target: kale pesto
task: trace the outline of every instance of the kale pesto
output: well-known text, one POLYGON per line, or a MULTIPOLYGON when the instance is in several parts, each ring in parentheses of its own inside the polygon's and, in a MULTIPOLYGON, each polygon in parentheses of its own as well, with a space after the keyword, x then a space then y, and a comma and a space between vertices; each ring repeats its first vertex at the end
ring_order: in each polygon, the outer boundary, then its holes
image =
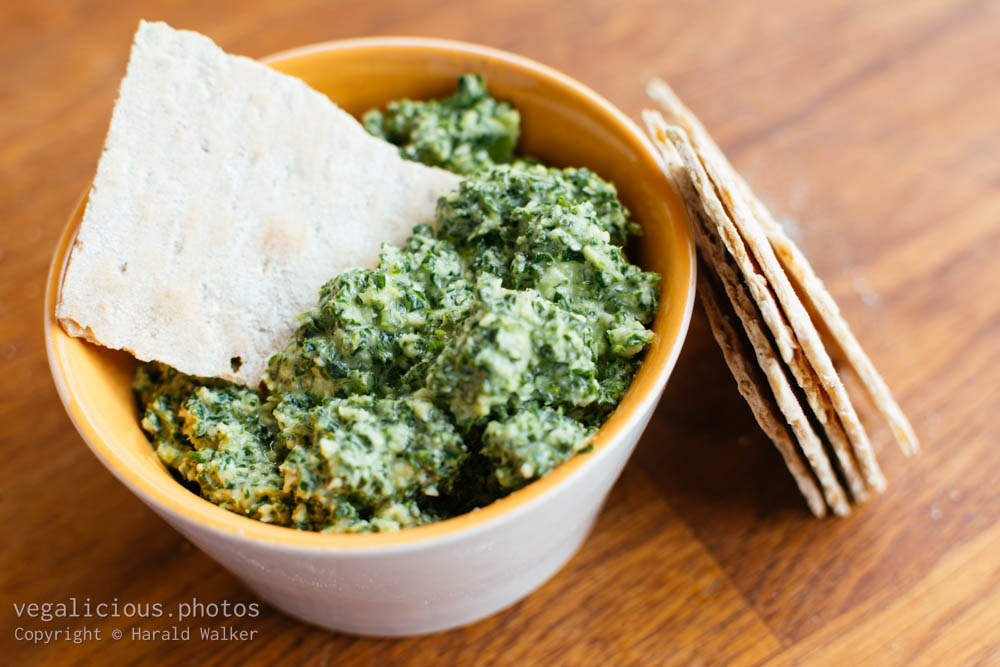
POLYGON ((498 101, 489 95, 483 80, 479 75, 467 74, 459 78, 457 91, 451 96, 442 100, 416 101, 405 99, 389 103, 385 112, 375 109, 364 114, 363 123, 368 132, 399 146, 400 154, 405 158, 448 169, 461 174, 467 174, 494 163, 511 162, 519 135, 520 119, 518 111, 505 102, 498 101))
POLYGON ((133 387, 142 409, 142 425, 160 459, 188 486, 213 503, 259 520, 300 529, 330 532, 382 532, 425 524, 483 506, 540 477, 589 445, 592 435, 620 401, 653 335, 648 327, 657 309, 659 277, 628 262, 622 247, 638 229, 608 183, 586 169, 557 169, 513 158, 520 125, 517 110, 490 97, 480 76, 464 75, 453 96, 439 101, 399 101, 364 115, 367 130, 399 146, 402 155, 466 175, 457 189, 439 199, 434 227, 419 224, 403 247, 384 246, 376 268, 347 270, 322 286, 316 306, 301 316, 298 329, 283 351, 272 358, 261 392, 218 380, 188 377, 161 363, 140 366, 133 387))

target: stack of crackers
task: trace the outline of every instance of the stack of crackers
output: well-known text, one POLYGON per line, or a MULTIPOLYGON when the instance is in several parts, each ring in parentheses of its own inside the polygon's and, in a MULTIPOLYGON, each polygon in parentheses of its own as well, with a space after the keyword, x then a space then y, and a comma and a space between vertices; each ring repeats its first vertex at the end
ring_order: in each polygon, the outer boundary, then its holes
POLYGON ((860 502, 887 486, 868 437, 820 333, 822 329, 833 352, 851 368, 877 408, 887 420, 904 454, 911 455, 918 451, 918 441, 904 414, 841 316, 838 307, 801 252, 739 176, 697 118, 681 102, 665 82, 651 81, 647 93, 660 104, 662 112, 647 110, 642 116, 684 201, 690 218, 699 256, 698 293, 725 359, 759 424, 778 449, 813 514, 822 518, 829 510, 840 517, 851 513, 851 502, 860 502))

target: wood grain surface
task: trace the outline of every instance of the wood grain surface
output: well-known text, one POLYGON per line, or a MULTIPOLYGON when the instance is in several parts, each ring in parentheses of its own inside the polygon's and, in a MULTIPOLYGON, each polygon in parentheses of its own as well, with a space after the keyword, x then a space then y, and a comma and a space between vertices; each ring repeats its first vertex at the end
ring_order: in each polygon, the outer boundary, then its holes
MULTIPOLYGON (((1000 3, 955 0, 767 2, 493 0, 485 3, 291 0, 84 2, 37 0, 0 4, 0 523, 4 526, 0 567, 4 624, 0 636, 0 662, 11 664, 119 663, 462 664, 1000 664, 1000 108, 1000 3), (93 173, 138 18, 158 19, 206 33, 231 52, 256 56, 315 41, 374 34, 442 36, 484 43, 538 59, 594 87, 634 118, 644 105, 643 77, 663 75, 698 114, 761 196, 793 230, 913 422, 924 447, 920 458, 905 461, 882 426, 870 429, 890 485, 887 493, 843 520, 812 520, 777 454, 756 427, 699 312, 661 404, 587 543, 562 571, 525 601, 471 627, 427 637, 385 642, 341 636, 302 625, 264 607, 260 616, 230 625, 257 632, 253 640, 169 642, 110 639, 111 630, 134 624, 127 619, 72 619, 49 623, 17 616, 14 604, 83 600, 152 603, 254 601, 238 580, 191 546, 140 503, 99 464, 68 422, 50 379, 41 336, 43 280, 58 233, 93 173), (100 628, 103 639, 35 645, 14 638, 17 629, 100 628)), ((173 624, 164 617, 137 623, 148 630, 173 624)))

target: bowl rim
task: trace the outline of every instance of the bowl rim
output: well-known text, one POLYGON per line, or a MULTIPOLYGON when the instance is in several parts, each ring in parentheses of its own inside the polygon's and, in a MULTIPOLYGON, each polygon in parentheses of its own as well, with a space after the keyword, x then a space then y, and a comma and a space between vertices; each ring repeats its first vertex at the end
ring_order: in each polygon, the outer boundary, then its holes
MULTIPOLYGON (((44 329, 49 366, 57 391, 74 426, 92 451, 115 476, 158 514, 174 515, 220 535, 251 540, 267 547, 354 551, 360 549, 412 549, 459 539, 485 530, 500 521, 515 519, 558 489, 567 487, 566 481, 599 464, 636 422, 652 411, 680 353, 690 322, 694 304, 696 264, 689 224, 679 223, 673 233, 682 246, 675 257, 686 263, 683 288, 684 303, 671 303, 669 321, 661 307, 656 317, 672 327, 673 340, 654 342, 619 406, 598 430, 590 452, 578 454, 541 478, 483 508, 434 523, 393 532, 358 534, 327 534, 268 524, 224 509, 176 484, 176 493, 165 492, 150 483, 142 474, 122 463, 115 453, 115 444, 105 441, 90 422, 76 397, 76 389, 66 382, 63 356, 56 348, 53 332, 63 333, 54 314, 69 254, 87 198, 85 192, 67 222, 54 251, 46 286, 44 329)), ((648 138, 629 117, 595 91, 559 71, 525 57, 494 48, 466 42, 438 38, 383 36, 326 41, 288 49, 257 59, 267 65, 331 51, 389 48, 449 52, 462 56, 477 56, 502 67, 513 68, 566 90, 597 109, 609 125, 615 125, 636 144, 646 164, 637 166, 658 173, 671 216, 687 222, 687 213, 677 197, 676 190, 663 171, 661 160, 648 138)))

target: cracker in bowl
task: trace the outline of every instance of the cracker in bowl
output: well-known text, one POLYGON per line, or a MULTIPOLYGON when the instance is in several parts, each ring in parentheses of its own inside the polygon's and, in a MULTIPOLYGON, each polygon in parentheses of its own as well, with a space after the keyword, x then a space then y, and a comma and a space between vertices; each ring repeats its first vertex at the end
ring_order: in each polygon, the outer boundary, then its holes
POLYGON ((227 54, 205 36, 159 23, 140 23, 87 206, 64 276, 56 317, 68 333, 111 348, 127 350, 141 360, 159 360, 191 375, 221 378, 253 387, 259 384, 270 357, 281 350, 296 326, 296 316, 313 304, 321 284, 347 268, 375 266, 382 243, 403 243, 415 223, 432 221, 438 196, 456 187, 461 178, 449 172, 402 159, 395 147, 368 134, 359 122, 302 81, 247 58, 227 54))

